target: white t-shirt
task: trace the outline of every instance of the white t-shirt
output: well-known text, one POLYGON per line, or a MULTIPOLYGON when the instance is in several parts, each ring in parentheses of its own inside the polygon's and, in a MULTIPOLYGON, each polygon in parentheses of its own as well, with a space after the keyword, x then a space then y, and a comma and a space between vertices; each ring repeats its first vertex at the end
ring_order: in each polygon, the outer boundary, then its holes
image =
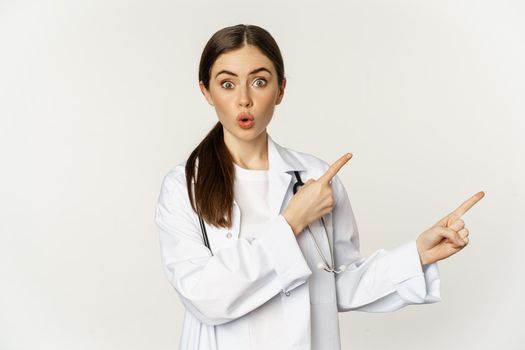
MULTIPOLYGON (((268 197, 268 170, 253 170, 243 168, 234 163, 235 170, 234 193, 235 199, 239 206, 241 212, 240 231, 240 237, 249 238, 256 238, 266 223, 270 221, 268 197)), ((287 350, 290 348, 286 331, 286 326, 282 310, 280 293, 272 298, 258 308, 254 310, 248 315, 249 321, 251 345, 250 349, 259 350, 287 350)))

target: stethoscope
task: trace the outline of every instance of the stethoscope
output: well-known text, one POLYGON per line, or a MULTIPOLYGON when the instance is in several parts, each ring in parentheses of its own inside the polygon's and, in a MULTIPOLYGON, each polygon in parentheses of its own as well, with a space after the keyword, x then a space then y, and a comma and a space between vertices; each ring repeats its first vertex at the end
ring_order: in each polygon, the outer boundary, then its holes
MULTIPOLYGON (((346 270, 346 266, 344 265, 339 266, 339 269, 334 269, 334 262, 331 245, 326 226, 323 216, 320 219, 324 229, 326 237, 328 241, 330 257, 331 264, 330 265, 322 252, 308 224, 306 227, 321 260, 317 265, 318 269, 322 269, 330 273, 338 274, 346 270)), ((213 255, 208 238, 206 228, 203 219, 199 214, 199 218, 201 229, 203 236, 204 243, 211 253, 213 255)), ((295 195, 298 190, 299 186, 304 185, 299 175, 299 171, 294 171, 297 180, 293 187, 293 194, 295 195)))
MULTIPOLYGON (((320 220, 323 226, 325 233, 326 237, 328 241, 330 257, 331 264, 329 264, 326 258, 323 254, 308 224, 306 227, 308 231, 309 235, 313 241, 315 247, 321 260, 317 265, 318 269, 323 269, 328 272, 337 274, 342 272, 346 270, 346 266, 344 265, 339 266, 339 269, 334 269, 334 260, 330 241, 326 227, 326 225, 323 217, 321 217, 320 220)), ((304 184, 301 179, 298 171, 294 171, 297 180, 293 187, 293 194, 296 194, 300 186, 303 186, 304 184)))

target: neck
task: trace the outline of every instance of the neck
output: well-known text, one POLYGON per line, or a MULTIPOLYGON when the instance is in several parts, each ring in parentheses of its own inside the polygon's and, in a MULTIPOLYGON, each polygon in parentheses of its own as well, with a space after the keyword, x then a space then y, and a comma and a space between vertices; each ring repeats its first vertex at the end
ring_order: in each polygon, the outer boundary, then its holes
POLYGON ((224 141, 233 158, 234 163, 243 168, 254 170, 268 170, 268 154, 267 135, 266 131, 262 133, 253 140, 246 141, 232 136, 224 130, 224 141))

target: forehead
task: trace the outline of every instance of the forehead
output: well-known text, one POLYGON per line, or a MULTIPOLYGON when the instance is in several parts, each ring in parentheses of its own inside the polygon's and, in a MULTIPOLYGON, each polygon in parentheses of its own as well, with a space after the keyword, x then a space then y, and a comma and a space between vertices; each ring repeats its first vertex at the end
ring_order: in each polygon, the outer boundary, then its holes
POLYGON ((251 45, 244 45, 242 48, 227 52, 220 55, 213 64, 211 72, 212 77, 214 77, 216 72, 224 69, 241 75, 247 74, 254 69, 261 67, 265 67, 274 73, 275 71, 272 61, 265 55, 262 52, 259 48, 251 45))

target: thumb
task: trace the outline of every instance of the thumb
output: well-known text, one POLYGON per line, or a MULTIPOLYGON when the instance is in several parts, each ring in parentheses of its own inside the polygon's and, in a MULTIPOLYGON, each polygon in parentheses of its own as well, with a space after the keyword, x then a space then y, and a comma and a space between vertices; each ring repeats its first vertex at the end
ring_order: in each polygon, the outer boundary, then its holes
POLYGON ((450 228, 438 227, 436 227, 437 232, 441 237, 449 239, 452 242, 459 246, 463 246, 466 244, 465 243, 461 237, 459 236, 458 232, 457 232, 450 228))

